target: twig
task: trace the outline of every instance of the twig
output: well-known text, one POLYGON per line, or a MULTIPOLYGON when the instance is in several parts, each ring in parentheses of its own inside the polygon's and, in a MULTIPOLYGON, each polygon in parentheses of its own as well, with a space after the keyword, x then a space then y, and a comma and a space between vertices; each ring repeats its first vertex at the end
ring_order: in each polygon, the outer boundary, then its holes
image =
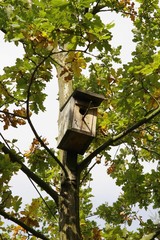
POLYGON ((57 213, 55 211, 54 215, 51 209, 47 203, 38 189, 35 184, 32 180, 32 179, 28 177, 28 178, 35 189, 42 200, 51 214, 56 220, 55 214, 57 213))
POLYGON ((87 177, 88 175, 97 163, 96 161, 89 169, 82 179, 80 183, 81 186, 82 184, 87 177))
POLYGON ((27 117, 26 116, 22 116, 14 113, 8 112, 1 110, 0 109, 0 113, 6 114, 7 116, 7 114, 13 116, 13 117, 17 117, 25 119, 27 119, 27 117))
POLYGON ((92 101, 90 101, 88 106, 82 118, 82 120, 83 122, 86 115, 87 115, 89 110, 90 110, 90 107, 92 103, 92 101))
POLYGON ((0 134, 0 135, 7 147, 10 149, 10 147, 8 143, 1 133, 0 134))

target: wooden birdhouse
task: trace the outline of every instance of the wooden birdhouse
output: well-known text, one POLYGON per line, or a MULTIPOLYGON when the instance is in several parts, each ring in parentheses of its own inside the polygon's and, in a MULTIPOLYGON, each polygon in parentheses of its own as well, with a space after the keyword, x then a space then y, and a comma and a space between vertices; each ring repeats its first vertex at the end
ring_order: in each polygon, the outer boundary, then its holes
POLYGON ((63 150, 70 151, 81 154, 83 154, 90 144, 93 138, 95 137, 96 133, 97 108, 105 98, 101 95, 76 89, 69 98, 62 108, 61 108, 59 120, 59 127, 58 148, 63 150))

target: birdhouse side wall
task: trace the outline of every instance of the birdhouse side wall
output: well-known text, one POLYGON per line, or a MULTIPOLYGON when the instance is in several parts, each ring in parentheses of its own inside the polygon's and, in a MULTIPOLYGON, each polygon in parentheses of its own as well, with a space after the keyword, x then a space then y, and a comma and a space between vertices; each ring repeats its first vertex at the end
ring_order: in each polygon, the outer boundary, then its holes
POLYGON ((75 104, 75 99, 73 98, 71 98, 70 101, 68 101, 64 108, 63 108, 61 112, 60 110, 59 119, 59 134, 58 139, 57 143, 58 141, 58 147, 60 143, 67 132, 67 130, 71 128, 72 127, 73 117, 74 106, 75 104))

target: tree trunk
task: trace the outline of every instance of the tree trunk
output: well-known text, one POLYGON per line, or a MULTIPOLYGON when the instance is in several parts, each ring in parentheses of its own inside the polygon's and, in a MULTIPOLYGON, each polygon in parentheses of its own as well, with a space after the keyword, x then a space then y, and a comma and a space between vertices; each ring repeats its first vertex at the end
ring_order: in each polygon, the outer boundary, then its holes
POLYGON ((67 66, 65 60, 67 56, 66 53, 62 53, 64 52, 60 53, 55 56, 54 56, 56 60, 60 65, 57 65, 56 68, 58 81, 59 91, 59 106, 60 110, 61 108, 66 102, 72 93, 73 91, 72 80, 68 80, 68 82, 65 78, 68 74, 68 72, 62 74, 62 73, 66 67, 68 67, 70 66, 67 66))
POLYGON ((59 217, 60 223, 59 221, 60 231, 60 240, 80 240, 82 239, 80 231, 79 209, 79 174, 77 171, 77 154, 72 153, 68 152, 64 152, 63 161, 68 173, 68 177, 67 178, 64 174, 62 177, 60 198, 59 205, 59 217))
MULTIPOLYGON (((73 152, 67 152, 60 150, 60 159, 64 166, 67 172, 68 176, 66 176, 62 171, 61 187, 59 201, 59 224, 60 236, 60 240, 82 240, 80 229, 79 208, 79 185, 80 179, 79 174, 77 168, 77 154, 75 154, 73 148, 73 152)), ((60 109, 66 102, 72 93, 73 92, 72 85, 72 80, 66 81, 65 77, 66 77, 68 73, 62 74, 66 65, 65 60, 67 56, 64 51, 56 56, 56 61, 61 64, 56 66, 58 82, 59 86, 59 105, 60 109)), ((59 119, 59 127, 61 123, 61 119, 59 119)), ((64 48, 65 50, 65 45, 64 48)))

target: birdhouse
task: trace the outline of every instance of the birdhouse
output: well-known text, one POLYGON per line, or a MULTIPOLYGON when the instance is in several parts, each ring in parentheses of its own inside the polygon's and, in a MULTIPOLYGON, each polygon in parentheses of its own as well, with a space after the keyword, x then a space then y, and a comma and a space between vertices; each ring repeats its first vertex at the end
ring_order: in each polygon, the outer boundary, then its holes
POLYGON ((96 133, 97 108, 105 98, 101 95, 76 89, 69 98, 61 109, 60 111, 59 124, 58 148, 68 151, 71 151, 76 153, 83 154, 90 144, 93 138, 95 137, 96 133))

